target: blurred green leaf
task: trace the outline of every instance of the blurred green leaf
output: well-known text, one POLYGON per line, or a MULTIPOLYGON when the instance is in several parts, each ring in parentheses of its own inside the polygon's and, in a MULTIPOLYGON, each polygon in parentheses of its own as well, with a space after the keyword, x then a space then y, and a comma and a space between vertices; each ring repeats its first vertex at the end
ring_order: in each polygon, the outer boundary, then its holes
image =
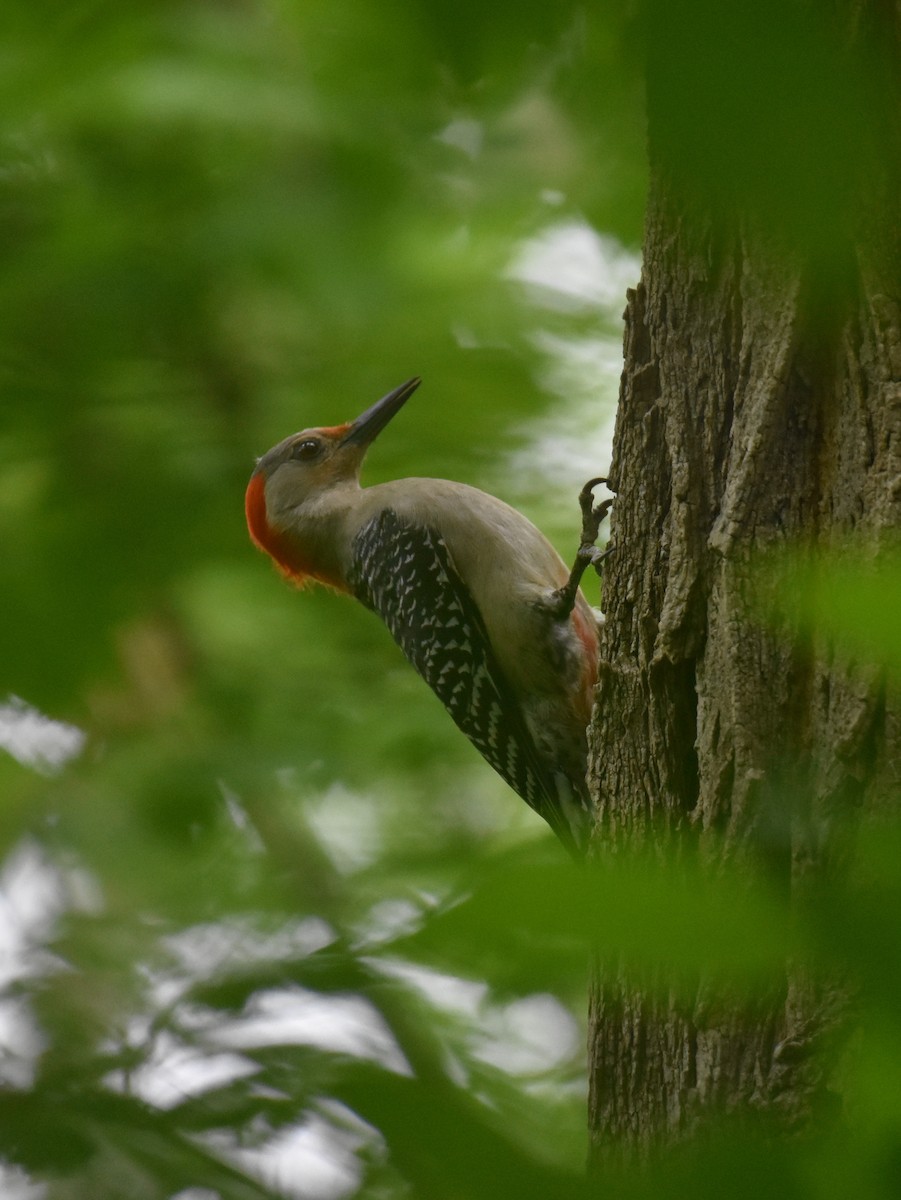
POLYGON ((885 668, 895 675, 901 665, 901 631, 897 617, 901 595, 901 559, 895 549, 847 545, 821 552, 793 549, 760 561, 757 579, 757 604, 765 618, 790 622, 823 645, 829 642, 844 659, 856 660, 860 667, 885 668))
POLYGON ((713 880, 707 871, 683 863, 667 868, 649 860, 601 857, 581 872, 557 855, 527 851, 509 855, 498 862, 481 862, 469 881, 447 906, 433 912, 418 931, 397 943, 418 955, 433 955, 447 968, 461 971, 467 962, 516 990, 528 984, 557 988, 578 969, 590 946, 603 962, 642 973, 656 966, 684 973, 686 987, 694 988, 698 971, 746 984, 780 975, 793 942, 786 908, 763 887, 726 872, 713 880))
POLYGON ((860 210, 880 189, 885 157, 895 149, 891 103, 895 66, 878 17, 853 23, 841 8, 777 1, 723 5, 713 0, 690 0, 685 4, 649 3, 645 16, 649 50, 649 126, 655 154, 713 219, 727 210, 752 214, 779 242, 786 257, 798 254, 815 275, 810 304, 826 320, 851 267, 851 241, 860 210))

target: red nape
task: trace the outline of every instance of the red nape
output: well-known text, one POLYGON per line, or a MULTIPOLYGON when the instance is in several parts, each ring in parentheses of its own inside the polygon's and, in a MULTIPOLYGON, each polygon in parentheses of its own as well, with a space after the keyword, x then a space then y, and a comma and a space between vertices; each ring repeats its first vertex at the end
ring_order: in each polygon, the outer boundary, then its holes
POLYGON ((269 552, 270 531, 267 520, 265 498, 265 481, 262 475, 254 474, 250 480, 245 493, 245 510, 248 529, 252 540, 259 549, 269 552))
POLYGON ((245 497, 245 513, 250 536, 255 545, 270 556, 281 573, 297 586, 302 587, 313 581, 343 590, 339 581, 325 575, 304 559, 303 554, 293 538, 270 525, 268 520, 265 496, 265 477, 261 474, 254 474, 247 487, 245 497))
POLYGON ((352 428, 353 422, 349 422, 338 426, 332 427, 323 427, 318 430, 319 433, 325 435, 330 438, 339 438, 344 436, 352 428))

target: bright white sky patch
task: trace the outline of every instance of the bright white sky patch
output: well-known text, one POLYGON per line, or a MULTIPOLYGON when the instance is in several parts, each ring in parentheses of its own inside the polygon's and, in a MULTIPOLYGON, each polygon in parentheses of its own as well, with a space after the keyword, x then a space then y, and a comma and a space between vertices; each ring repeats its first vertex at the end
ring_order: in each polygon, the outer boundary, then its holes
POLYGON ((187 1098, 230 1083, 238 1078, 252 1074, 259 1069, 255 1063, 243 1056, 232 1053, 211 1053, 206 1050, 180 1045, 172 1035, 164 1033, 157 1036, 152 1052, 138 1068, 129 1073, 127 1083, 122 1072, 114 1072, 106 1081, 110 1086, 139 1096, 148 1103, 162 1109, 169 1109, 181 1103, 187 1098))
POLYGON ((600 234, 582 219, 571 219, 550 225, 542 233, 522 243, 507 272, 507 277, 534 290, 533 300, 538 306, 561 312, 574 313, 598 310, 619 316, 624 306, 626 290, 638 281, 640 270, 639 259, 610 236, 600 234))
POLYGON ((434 137, 436 141, 442 142, 459 150, 474 161, 480 154, 484 140, 484 128, 481 122, 474 119, 462 117, 451 121, 434 137))
MULTIPOLYGON (((10 852, 0 868, 0 1083, 24 1088, 29 1086, 33 1078, 37 1059, 44 1047, 44 1039, 26 998, 14 990, 22 981, 65 969, 65 964, 45 947, 61 914, 71 907, 83 911, 97 911, 101 903, 99 892, 86 872, 61 870, 51 864, 37 843, 25 838, 10 852)), ((8 1194, 0 1188, 0 1197, 8 1194)))
POLYGON ((308 802, 307 815, 315 833, 336 867, 344 875, 372 865, 382 848, 382 832, 377 809, 371 796, 354 793, 340 783, 334 783, 321 798, 308 802))
POLYGON ((365 1143, 373 1141, 375 1135, 362 1127, 362 1122, 342 1121, 340 1127, 311 1112, 300 1124, 280 1131, 255 1150, 237 1146, 227 1136, 204 1138, 213 1148, 286 1197, 308 1200, 335 1200, 352 1194, 357 1190, 362 1172, 356 1153, 365 1143))
POLYGON ((70 902, 65 879, 47 860, 37 843, 26 840, 18 844, 5 860, 0 871, 0 987, 7 987, 21 979, 43 973, 53 960, 42 944, 49 938, 58 918, 70 902))
POLYGON ((481 1035, 477 1035, 474 1048, 476 1056, 512 1074, 534 1074, 560 1067, 576 1055, 581 1045, 581 1032, 573 1016, 556 997, 545 993, 524 997, 497 1009, 483 1022, 481 1035))
POLYGON ((488 998, 489 990, 486 983, 459 978, 434 969, 398 959, 374 958, 366 961, 388 976, 399 979, 413 986, 431 1003, 448 1011, 475 1018, 488 998))
MULTIPOLYGON (((337 934, 323 918, 311 916, 284 923, 268 933, 263 932, 254 921, 237 918, 194 925, 166 938, 165 943, 174 954, 185 977, 185 983, 191 980, 209 979, 238 962, 248 964, 303 958, 325 947, 335 940, 337 934)), ((153 979, 156 985, 167 986, 170 981, 164 976, 153 979)))
POLYGON ((563 338, 545 331, 536 331, 532 340, 547 356, 539 377, 543 387, 560 396, 565 401, 526 427, 528 442, 510 454, 507 461, 512 486, 527 495, 546 489, 566 492, 561 498, 569 518, 578 525, 576 497, 579 488, 588 478, 605 473, 610 465, 615 417, 615 404, 623 358, 619 345, 609 338, 563 338))
POLYGON ((410 1069, 390 1030, 374 1006, 362 997, 354 995, 321 994, 293 986, 288 988, 258 992, 253 996, 241 1017, 217 1025, 210 1033, 209 1041, 221 1047, 237 1050, 284 1044, 307 1045, 375 1061, 387 1069, 409 1075, 410 1069))
POLYGON ((58 770, 68 761, 78 755, 84 746, 85 734, 79 728, 49 718, 17 696, 11 695, 5 704, 0 705, 0 746, 24 765, 48 774, 58 770))
POLYGON ((4 1200, 42 1200, 47 1194, 47 1185, 31 1181, 21 1169, 11 1165, 0 1163, 0 1194, 4 1200))
POLYGON ((466 980, 401 960, 373 959, 372 963, 380 970, 411 985, 438 1008, 458 1014, 470 1022, 473 1032, 469 1042, 475 1056, 511 1074, 534 1074, 560 1067, 576 1055, 581 1047, 581 1031, 573 1016, 557 998, 546 993, 527 996, 504 1005, 491 1003, 489 989, 485 982, 466 980))
POLYGON ((577 491, 587 478, 604 474, 610 466, 616 403, 622 366, 622 317, 627 290, 640 280, 641 260, 613 238, 599 233, 583 220, 572 218, 550 224, 539 234, 521 243, 506 272, 507 278, 523 287, 536 313, 536 328, 527 336, 542 356, 536 380, 542 389, 561 400, 546 415, 519 430, 525 443, 508 456, 501 485, 505 496, 527 508, 530 498, 540 493, 552 504, 554 528, 578 530, 577 491), (585 317, 592 318, 589 332, 585 332, 585 317))

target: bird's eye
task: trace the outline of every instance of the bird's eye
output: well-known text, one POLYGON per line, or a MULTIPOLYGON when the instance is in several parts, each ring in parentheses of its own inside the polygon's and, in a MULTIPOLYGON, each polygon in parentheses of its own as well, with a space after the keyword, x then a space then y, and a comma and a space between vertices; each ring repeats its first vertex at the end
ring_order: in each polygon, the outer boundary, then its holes
POLYGON ((303 461, 310 461, 318 457, 321 451, 321 443, 313 439, 305 439, 294 446, 292 452, 292 458, 303 461))

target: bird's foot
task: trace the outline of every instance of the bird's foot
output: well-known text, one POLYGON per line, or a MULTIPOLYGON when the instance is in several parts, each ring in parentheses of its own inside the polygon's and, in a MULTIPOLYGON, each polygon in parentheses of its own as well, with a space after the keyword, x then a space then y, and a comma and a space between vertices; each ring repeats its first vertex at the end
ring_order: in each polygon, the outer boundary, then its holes
POLYGON ((567 583, 553 594, 553 614, 556 620, 566 620, 572 612, 582 577, 588 566, 593 566, 598 574, 602 574, 602 562, 612 552, 613 546, 600 550, 596 545, 601 524, 615 501, 611 498, 594 504, 593 490, 601 484, 610 487, 606 477, 598 477, 588 481, 579 493, 579 503, 582 515, 581 542, 567 583))
POLYGON ((582 526, 580 551, 589 548, 596 550, 595 544, 599 535, 600 525, 614 503, 612 498, 606 499, 595 506, 593 493, 594 489, 602 484, 609 487, 609 480, 605 477, 598 477, 588 481, 579 493, 579 503, 582 516, 582 526))

